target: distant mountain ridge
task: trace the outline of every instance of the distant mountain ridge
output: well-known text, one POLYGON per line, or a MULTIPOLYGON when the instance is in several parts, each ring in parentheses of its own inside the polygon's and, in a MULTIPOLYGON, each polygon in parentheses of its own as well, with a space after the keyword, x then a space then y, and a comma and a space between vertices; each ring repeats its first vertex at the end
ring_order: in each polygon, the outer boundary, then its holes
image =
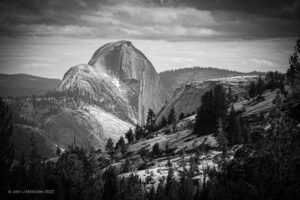
POLYGON ((0 96, 3 97, 12 96, 14 97, 19 96, 23 96, 38 95, 45 94, 47 91, 56 89, 59 85, 61 80, 57 79, 52 79, 36 76, 25 74, 0 74, 0 96))
POLYGON ((263 74, 263 72, 257 72, 255 71, 246 73, 244 72, 233 71, 225 69, 216 68, 208 67, 200 67, 197 66, 189 68, 184 68, 173 70, 164 71, 159 73, 159 75, 164 83, 164 84, 169 86, 168 88, 172 95, 174 91, 178 88, 188 83, 196 81, 204 81, 212 79, 229 77, 238 76, 246 76, 263 74))

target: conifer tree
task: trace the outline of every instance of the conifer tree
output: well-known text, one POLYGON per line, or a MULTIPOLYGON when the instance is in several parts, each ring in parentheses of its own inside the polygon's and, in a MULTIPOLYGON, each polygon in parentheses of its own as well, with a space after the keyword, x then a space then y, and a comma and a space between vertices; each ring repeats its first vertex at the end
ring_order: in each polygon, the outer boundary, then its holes
POLYGON ((300 53, 300 39, 297 39, 297 41, 293 55, 291 56, 290 57, 289 64, 290 62, 290 67, 287 71, 286 75, 288 80, 288 84, 292 90, 289 93, 288 98, 290 99, 290 103, 289 116, 298 121, 300 121, 300 63, 299 59, 300 53))
POLYGON ((123 136, 121 136, 116 144, 115 148, 117 149, 121 149, 123 145, 124 147, 125 145, 125 140, 123 136))
POLYGON ((152 154, 155 156, 160 155, 160 150, 159 143, 155 143, 153 146, 152 150, 152 154))
POLYGON ((154 112, 151 108, 150 110, 149 108, 147 117, 146 122, 146 128, 150 134, 151 133, 155 130, 155 120, 154 122, 155 116, 154 112))
POLYGON ((133 142, 134 138, 133 132, 131 128, 130 128, 126 134, 125 135, 125 136, 128 141, 128 143, 129 143, 133 142))
POLYGON ((160 181, 160 183, 158 185, 155 196, 155 200, 168 200, 165 194, 165 189, 163 181, 160 181))
POLYGON ((176 180, 174 176, 174 169, 171 167, 170 166, 168 173, 168 175, 166 181, 165 190, 165 194, 168 199, 177 200, 179 196, 178 195, 178 185, 176 180))
POLYGON ((143 127, 141 127, 138 123, 135 128, 135 137, 137 141, 141 139, 145 136, 144 133, 143 127))
POLYGON ((39 156, 38 148, 35 141, 33 134, 32 134, 30 138, 30 143, 29 160, 28 179, 29 183, 28 187, 33 190, 36 189, 36 190, 40 190, 44 189, 44 177, 43 172, 42 159, 40 155, 39 156))
POLYGON ((176 122, 176 115, 174 107, 172 107, 168 115, 168 119, 167 120, 168 124, 172 124, 175 120, 176 122))
POLYGON ((217 125, 217 121, 219 118, 223 120, 225 119, 227 112, 226 95, 226 93, 224 87, 220 84, 213 88, 213 96, 214 106, 213 108, 215 112, 216 117, 215 121, 217 125))
POLYGON ((258 97, 261 97, 265 88, 263 79, 262 79, 260 75, 257 83, 256 86, 256 94, 260 96, 258 97))
POLYGON ((56 155, 59 156, 60 156, 62 152, 58 144, 56 151, 56 155))
POLYGON ((122 172, 124 173, 128 173, 130 168, 130 161, 127 157, 125 160, 125 162, 122 167, 122 172))
POLYGON ((13 162, 14 156, 14 149, 13 144, 11 140, 11 137, 13 132, 13 128, 11 120, 11 114, 7 105, 3 102, 1 98, 0 99, 0 178, 0 183, 1 193, 7 194, 8 186, 9 188, 9 172, 13 162))
POLYGON ((297 39, 296 45, 294 49, 295 49, 293 55, 291 55, 289 61, 290 67, 287 71, 287 73, 286 75, 290 85, 294 88, 297 86, 298 86, 300 78, 300 64, 299 60, 300 50, 300 39, 297 39))
POLYGON ((155 194, 155 189, 153 185, 150 189, 150 191, 146 193, 146 199, 149 200, 156 200, 155 196, 156 192, 155 194))
POLYGON ((104 185, 103 190, 103 200, 114 200, 118 199, 117 196, 118 196, 119 188, 118 177, 115 168, 111 167, 109 167, 104 173, 102 178, 103 178, 104 185))
POLYGON ((117 199, 122 199, 127 200, 125 199, 136 200, 143 200, 144 198, 144 192, 142 183, 138 175, 134 175, 132 174, 128 177, 120 180, 120 191, 117 199))
POLYGON ((167 125, 167 121, 165 117, 163 116, 159 124, 160 128, 162 128, 166 126, 167 125))
POLYGON ((228 103, 232 103, 233 102, 235 98, 234 99, 234 94, 232 89, 231 86, 229 86, 227 95, 228 103))
POLYGON ((185 174, 181 177, 180 181, 179 196, 179 200, 193 200, 194 194, 194 185, 191 178, 187 175, 185 174))
POLYGON ((179 118, 179 120, 183 120, 186 116, 185 117, 184 113, 180 113, 179 118))
POLYGON ((226 95, 224 87, 222 85, 218 85, 213 88, 213 89, 206 92, 201 98, 201 105, 197 110, 196 120, 194 128, 193 133, 201 136, 210 133, 215 132, 218 122, 219 117, 220 119, 224 120, 227 114, 226 95))
POLYGON ((228 138, 230 143, 230 145, 239 144, 241 143, 241 131, 240 122, 238 116, 237 116, 233 106, 232 105, 228 118, 228 126, 227 130, 228 134, 228 138))
MULTIPOLYGON (((12 170, 10 178, 10 183, 11 181, 10 187, 13 188, 19 188, 20 190, 25 189, 28 187, 27 184, 27 173, 25 163, 26 165, 25 157, 23 153, 22 154, 18 164, 15 165, 12 170)), ((6 192, 7 194, 7 191, 6 192)))
POLYGON ((122 135, 116 145, 116 149, 120 149, 121 152, 123 156, 126 154, 127 150, 126 143, 125 145, 125 140, 123 136, 122 135))
POLYGON ((114 145, 112 139, 113 138, 109 138, 105 147, 106 150, 111 157, 112 157, 112 156, 114 152, 114 145))
POLYGON ((217 132, 218 132, 217 138, 220 150, 222 151, 222 158, 223 162, 225 161, 227 148, 228 142, 226 138, 225 133, 223 127, 223 123, 221 119, 219 119, 218 122, 218 128, 217 132))
POLYGON ((255 95, 256 97, 256 85, 254 81, 251 81, 249 86, 248 93, 249 93, 249 97, 253 99, 254 100, 255 95))

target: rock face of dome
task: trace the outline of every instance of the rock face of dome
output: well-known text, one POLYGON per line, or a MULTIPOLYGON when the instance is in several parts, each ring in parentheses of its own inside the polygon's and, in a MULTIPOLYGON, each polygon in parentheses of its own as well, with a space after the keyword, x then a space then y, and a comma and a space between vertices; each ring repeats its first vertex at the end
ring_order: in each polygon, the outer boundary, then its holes
POLYGON ((141 123, 145 122, 148 110, 150 108, 156 112, 163 106, 170 96, 159 76, 152 64, 143 53, 134 47, 130 41, 117 41, 119 42, 109 43, 101 47, 96 51, 87 65, 79 65, 72 68, 66 73, 58 90, 67 90, 77 88, 88 92, 94 95, 98 98, 104 99, 103 102, 111 102, 108 104, 103 104, 103 106, 115 107, 114 114, 121 113, 134 121, 141 123))
POLYGON ((109 112, 115 115, 121 119, 132 123, 136 121, 136 116, 134 112, 129 103, 127 96, 127 88, 119 83, 119 81, 115 78, 110 77, 105 74, 100 74, 96 72, 95 68, 89 65, 84 64, 80 64, 69 69, 66 73, 58 89, 60 91, 65 91, 78 89, 78 90, 89 94, 100 103, 100 107, 104 110, 109 112))

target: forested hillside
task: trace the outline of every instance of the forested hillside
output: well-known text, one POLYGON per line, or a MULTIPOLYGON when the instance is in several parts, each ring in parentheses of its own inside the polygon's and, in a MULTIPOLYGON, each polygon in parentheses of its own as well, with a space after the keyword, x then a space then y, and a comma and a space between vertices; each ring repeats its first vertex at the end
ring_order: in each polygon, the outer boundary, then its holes
POLYGON ((24 74, 16 74, 12 75, 4 74, 0 74, 0 96, 2 97, 13 96, 11 97, 21 96, 25 96, 38 95, 45 94, 47 91, 52 90, 58 87, 61 80, 57 79, 51 79, 35 76, 24 74))
POLYGON ((162 80, 165 84, 165 85, 169 86, 169 90, 173 92, 175 91, 175 89, 187 83, 197 81, 205 81, 211 79, 223 78, 227 77, 240 76, 258 75, 264 73, 254 72, 244 73, 230 70, 217 68, 207 67, 194 67, 190 68, 183 68, 174 70, 164 71, 160 73, 159 74, 162 80))

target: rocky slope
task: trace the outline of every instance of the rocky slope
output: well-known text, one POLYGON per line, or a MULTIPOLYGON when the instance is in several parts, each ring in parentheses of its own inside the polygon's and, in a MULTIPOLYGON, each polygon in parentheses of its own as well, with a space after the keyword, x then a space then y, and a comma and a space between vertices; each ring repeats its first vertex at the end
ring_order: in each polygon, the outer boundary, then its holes
POLYGON ((207 91, 211 89, 218 84, 222 84, 226 88, 231 87, 234 93, 239 95, 239 97, 243 97, 248 94, 246 90, 250 80, 257 79, 257 76, 236 76, 232 77, 217 79, 211 79, 206 81, 202 81, 192 82, 181 87, 176 89, 171 99, 160 111, 157 115, 156 120, 158 123, 164 115, 167 118, 169 111, 174 107, 177 117, 182 113, 186 114, 191 113, 197 109, 200 105, 202 95, 207 91))
MULTIPOLYGON (((202 184, 206 175, 206 182, 208 178, 207 173, 207 168, 217 168, 222 158, 222 153, 218 147, 218 140, 214 134, 206 135, 200 137, 191 133, 195 122, 195 114, 176 123, 176 127, 177 131, 173 132, 167 130, 173 129, 172 125, 163 128, 154 133, 153 136, 130 144, 128 148, 126 159, 130 161, 129 172, 121 174, 120 176, 128 176, 133 173, 140 177, 146 188, 157 187, 159 183, 167 178, 168 174, 168 170, 170 167, 170 162, 174 172, 174 177, 179 180, 181 172, 185 170, 190 170, 192 162, 194 165, 193 168, 193 181, 201 181, 202 184), (151 156, 151 151, 155 143, 159 144, 160 153, 159 156, 151 156), (142 151, 144 152, 148 151, 148 157, 146 153, 142 156, 142 151), (191 162, 193 158, 197 157, 197 161, 191 162)), ((242 120, 251 120, 250 124, 260 123, 260 115, 266 116, 273 106, 273 101, 277 91, 265 91, 263 94, 264 100, 257 102, 252 100, 241 100, 233 104, 235 108, 239 113, 242 120)), ((235 145, 227 149, 227 160, 233 159, 235 153, 242 145, 235 145)), ((124 158, 120 156, 114 165, 117 169, 121 169, 125 162, 124 158)), ((261 125, 260 128, 268 128, 268 126, 261 125)))
POLYGON ((65 97, 57 98, 41 98, 37 98, 34 100, 30 98, 21 100, 10 100, 9 104, 13 111, 13 116, 17 115, 26 120, 18 121, 14 120, 14 128, 13 139, 17 152, 16 152, 19 157, 21 153, 28 154, 29 137, 33 137, 43 157, 54 157, 57 146, 65 150, 70 145, 75 144, 88 149, 92 147, 96 149, 100 149, 104 150, 108 138, 112 138, 114 142, 115 142, 128 131, 129 128, 133 128, 133 124, 119 118, 115 115, 102 109, 96 105, 92 105, 78 100, 75 103, 74 99, 65 97))
POLYGON ((63 78, 59 87, 57 91, 66 91, 71 90, 78 89, 82 92, 87 93, 91 95, 96 99, 101 102, 101 108, 116 115, 122 119, 128 121, 132 123, 136 122, 136 117, 134 112, 127 97, 128 88, 120 84, 118 80, 109 76, 105 74, 98 74, 94 67, 85 64, 81 64, 73 67, 68 70, 63 78))

